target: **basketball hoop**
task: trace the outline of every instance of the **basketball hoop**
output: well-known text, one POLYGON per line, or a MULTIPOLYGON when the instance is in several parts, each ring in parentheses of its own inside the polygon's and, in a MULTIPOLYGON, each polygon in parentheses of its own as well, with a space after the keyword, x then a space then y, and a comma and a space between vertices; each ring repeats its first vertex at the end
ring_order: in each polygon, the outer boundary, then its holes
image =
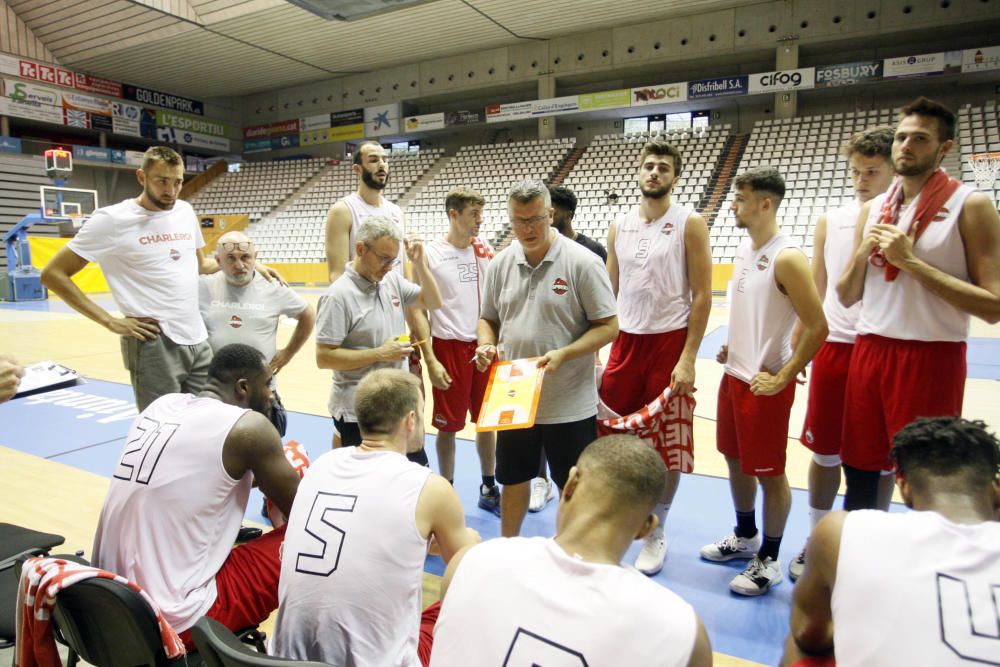
POLYGON ((972 155, 967 159, 973 170, 976 183, 978 188, 982 190, 992 190, 995 182, 1000 171, 1000 152, 991 152, 972 155))

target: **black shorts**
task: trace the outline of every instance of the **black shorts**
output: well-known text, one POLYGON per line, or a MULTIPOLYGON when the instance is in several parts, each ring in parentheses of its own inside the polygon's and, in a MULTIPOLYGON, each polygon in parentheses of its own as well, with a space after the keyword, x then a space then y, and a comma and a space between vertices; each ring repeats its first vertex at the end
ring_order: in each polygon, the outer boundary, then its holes
POLYGON ((537 424, 530 428, 499 431, 497 435, 496 465, 496 480, 502 484, 517 484, 529 481, 538 475, 540 457, 543 449, 548 461, 552 479, 560 489, 565 485, 570 470, 576 463, 583 450, 597 438, 597 415, 577 421, 555 424, 537 424))
MULTIPOLYGON (((338 433, 340 434, 342 447, 360 446, 362 439, 358 422, 350 422, 340 419, 334 418, 333 420, 338 433)), ((429 467, 429 462, 424 448, 415 452, 407 453, 407 459, 425 467, 429 467)))

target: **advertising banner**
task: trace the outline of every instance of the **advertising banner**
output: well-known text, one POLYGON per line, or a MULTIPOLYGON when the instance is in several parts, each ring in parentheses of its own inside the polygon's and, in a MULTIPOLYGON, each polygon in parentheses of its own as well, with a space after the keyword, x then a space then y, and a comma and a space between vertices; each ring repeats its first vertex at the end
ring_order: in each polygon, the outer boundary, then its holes
POLYGON ((725 77, 688 82, 688 99, 696 99, 716 97, 746 95, 748 88, 748 75, 725 77))
POLYGON ((89 113, 90 127, 95 130, 114 133, 114 118, 106 115, 89 113))
POLYGON ((579 96, 570 96, 531 101, 531 115, 535 117, 559 115, 579 111, 579 96))
POLYGON ((288 119, 290 120, 278 121, 270 124, 268 134, 272 137, 277 137, 292 134, 299 134, 299 123, 298 119, 288 119))
POLYGON ((45 65, 25 60, 19 60, 19 75, 23 78, 32 79, 47 83, 53 84, 73 88, 73 73, 67 70, 53 66, 45 65))
POLYGON ((110 151, 110 159, 112 163, 125 164, 126 162, 126 155, 124 150, 112 149, 110 151))
POLYGON ((582 94, 578 96, 578 108, 582 111, 628 107, 630 103, 631 90, 627 89, 617 89, 615 90, 603 91, 594 93, 582 94))
POLYGON ((301 132, 310 130, 325 129, 331 127, 331 123, 330 114, 322 114, 314 116, 306 117, 299 119, 299 127, 301 132))
POLYGON ((686 101, 688 94, 688 83, 683 81, 674 83, 633 88, 630 91, 630 106, 642 106, 686 101))
POLYGON ((11 137, 6 137, 0 136, 0 152, 11 153, 21 153, 21 141, 19 138, 11 137))
POLYGON ((132 166, 141 167, 145 153, 139 151, 125 150, 125 163, 132 166))
POLYGON ((81 73, 74 73, 73 78, 73 87, 80 91, 99 93, 114 97, 122 97, 122 84, 116 81, 93 76, 81 73))
POLYGON ((112 101, 112 132, 116 134, 138 137, 142 136, 140 129, 140 120, 142 116, 142 110, 139 106, 117 101, 112 101))
POLYGON ((522 119, 531 117, 534 101, 527 101, 525 102, 518 102, 499 105, 491 105, 486 107, 485 111, 487 123, 491 123, 522 119))
POLYGON ((816 68, 815 81, 815 88, 833 87, 858 84, 882 80, 882 61, 861 61, 856 62, 830 65, 816 68))
POLYGON ((399 102, 390 104, 364 108, 365 130, 365 137, 371 137, 384 136, 399 133, 401 120, 399 102))
POLYGON ((262 152, 271 150, 271 141, 269 137, 265 138, 257 138, 244 140, 243 145, 243 152, 246 153, 262 152))
POLYGON ((225 137, 229 135, 230 129, 228 125, 220 121, 211 120, 179 114, 167 111, 156 110, 156 122, 158 126, 168 127, 180 130, 191 131, 217 137, 225 137))
POLYGON ((407 117, 404 122, 404 128, 406 132, 433 130, 443 129, 445 126, 445 113, 438 113, 407 117))
POLYGON ((278 137, 270 137, 271 150, 275 150, 298 147, 300 144, 300 138, 298 134, 291 134, 278 137))
POLYGON ((459 110, 445 113, 445 122, 446 126, 461 126, 478 124, 484 122, 484 117, 483 112, 474 110, 459 110))
POLYGON ((260 125, 248 126, 243 129, 243 136, 244 140, 263 138, 270 136, 270 127, 269 123, 264 125, 260 125))
POLYGON ((200 115, 204 115, 204 107, 203 102, 129 84, 123 84, 123 97, 128 100, 178 111, 200 115))
POLYGON ((98 162, 111 162, 111 157, 110 150, 106 148, 74 145, 72 151, 74 160, 86 160, 98 162))
POLYGON ((883 78, 888 79, 919 77, 943 73, 945 60, 943 52, 885 59, 883 63, 883 78))
POLYGON ((4 79, 5 96, 16 101, 57 107, 62 105, 62 92, 58 90, 23 81, 12 79, 4 79))
POLYGON ((62 100, 64 108, 78 110, 100 115, 111 116, 113 112, 113 108, 111 100, 81 93, 66 92, 62 94, 62 100))
POLYGON ((961 70, 964 73, 995 70, 1000 69, 1000 46, 992 46, 973 49, 967 49, 963 51, 961 70))
POLYGON ((5 115, 60 125, 64 125, 63 108, 34 102, 11 99, 7 97, 0 97, 0 115, 5 115))
POLYGON ((794 70, 774 71, 749 75, 748 94, 757 94, 812 89, 815 83, 815 68, 803 68, 794 70))
POLYGON ((64 109, 64 119, 63 123, 67 126, 85 129, 90 129, 90 118, 88 112, 72 109, 64 109))
POLYGON ((329 113, 329 127, 351 126, 359 124, 364 124, 365 120, 365 109, 348 110, 329 113))
POLYGON ((226 151, 230 151, 230 143, 228 139, 194 132, 178 130, 178 129, 166 127, 158 127, 156 132, 157 140, 183 145, 213 150, 226 151))

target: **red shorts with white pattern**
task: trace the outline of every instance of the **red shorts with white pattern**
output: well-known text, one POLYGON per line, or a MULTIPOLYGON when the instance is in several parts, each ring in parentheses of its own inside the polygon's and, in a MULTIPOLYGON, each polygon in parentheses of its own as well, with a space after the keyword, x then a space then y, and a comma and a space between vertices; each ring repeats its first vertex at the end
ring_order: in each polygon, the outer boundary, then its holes
POLYGON ((843 441, 844 401, 849 367, 854 344, 826 341, 813 359, 809 372, 808 404, 800 442, 813 452, 823 455, 840 455, 843 441))
POLYGON ((475 354, 477 342, 432 338, 432 348, 437 359, 445 368, 452 381, 448 390, 432 389, 433 401, 433 415, 432 422, 438 430, 448 432, 459 432, 465 425, 467 415, 471 415, 471 421, 477 421, 485 393, 490 373, 489 369, 480 373, 476 368, 475 363, 469 363, 475 354))
POLYGON ((728 374, 724 374, 719 388, 717 415, 717 450, 727 457, 739 459, 743 474, 755 476, 778 476, 784 474, 787 448, 789 415, 794 400, 795 382, 791 382, 778 394, 771 396, 757 396, 751 392, 749 384, 728 374))

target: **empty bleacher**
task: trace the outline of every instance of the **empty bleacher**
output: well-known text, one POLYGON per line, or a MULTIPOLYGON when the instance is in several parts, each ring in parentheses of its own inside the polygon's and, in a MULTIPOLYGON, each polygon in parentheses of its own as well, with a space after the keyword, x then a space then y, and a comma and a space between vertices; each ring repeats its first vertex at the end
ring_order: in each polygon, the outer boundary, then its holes
MULTIPOLYGON (((1000 110, 995 101, 991 100, 982 106, 965 106, 958 111, 958 149, 961 159, 962 182, 975 186, 976 182, 972 168, 967 160, 975 154, 1000 152, 1000 110)), ((995 180, 985 191, 993 198, 995 204, 1000 208, 1000 188, 995 180)))
MULTIPOLYGON (((644 134, 609 134, 597 136, 562 183, 573 190, 579 200, 573 223, 574 229, 596 239, 606 246, 609 223, 639 203, 641 196, 638 183, 639 157, 642 147, 651 136, 644 134), (617 202, 609 204, 608 195, 611 191, 618 195, 617 202)), ((682 175, 671 195, 673 201, 697 209, 704 198, 730 133, 730 124, 725 124, 702 131, 670 132, 652 135, 671 143, 679 149, 683 159, 682 175)))
POLYGON ((461 148, 447 166, 428 183, 406 209, 408 233, 418 233, 429 239, 442 236, 448 231, 448 220, 443 206, 447 192, 453 187, 463 185, 479 191, 486 200, 483 213, 483 221, 479 235, 497 246, 507 235, 510 229, 507 211, 507 193, 513 183, 526 177, 549 181, 575 146, 575 138, 550 139, 514 143, 468 146, 461 148))
MULTIPOLYGON (((293 199, 250 230, 259 252, 259 260, 278 263, 309 263, 326 261, 324 242, 327 215, 332 203, 357 190, 358 178, 352 170, 352 162, 346 162, 326 166, 320 176, 293 199)), ((440 149, 412 153, 396 154, 389 157, 389 182, 382 194, 391 201, 398 201, 443 154, 440 149)))

